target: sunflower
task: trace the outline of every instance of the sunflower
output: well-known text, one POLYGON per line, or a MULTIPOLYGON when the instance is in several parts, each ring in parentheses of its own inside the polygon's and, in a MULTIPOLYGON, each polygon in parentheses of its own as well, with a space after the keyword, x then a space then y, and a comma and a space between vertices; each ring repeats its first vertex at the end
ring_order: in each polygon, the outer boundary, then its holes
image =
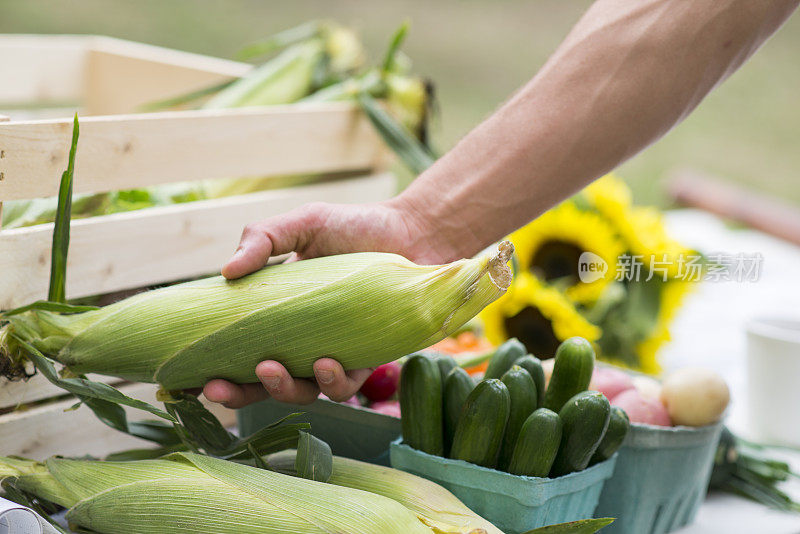
POLYGON ((591 208, 597 211, 611 222, 615 222, 620 218, 626 216, 628 210, 632 205, 632 194, 629 188, 625 182, 613 174, 608 174, 595 181, 584 189, 577 196, 591 208))
POLYGON ((595 301, 608 283, 614 279, 617 260, 624 248, 612 226, 597 213, 581 210, 574 202, 568 201, 563 203, 509 236, 516 248, 516 253, 521 271, 531 272, 546 282, 562 289, 569 299, 578 303, 586 303, 595 301), (587 260, 605 266, 604 272, 594 272, 595 276, 581 278, 580 267, 587 265, 587 260))
POLYGON ((681 258, 696 256, 697 252, 684 246, 676 240, 669 236, 663 219, 663 215, 656 207, 636 207, 630 208, 626 217, 619 220, 616 225, 620 235, 632 255, 640 256, 645 268, 649 268, 657 263, 670 280, 681 275, 681 258))
POLYGON ((657 361, 657 353, 663 344, 671 340, 669 327, 684 299, 695 286, 692 282, 673 280, 664 284, 661 293, 657 323, 653 332, 636 347, 636 351, 639 355, 641 363, 641 368, 643 372, 654 374, 660 371, 660 367, 657 361))
POLYGON ((548 286, 529 272, 522 272, 517 275, 514 282, 506 295, 483 310, 480 316, 483 323, 485 336, 494 344, 499 344, 512 337, 518 338, 531 353, 543 358, 553 357, 560 342, 572 336, 581 336, 592 342, 600 338, 601 332, 599 328, 585 319, 565 296, 554 288, 548 286))
POLYGON ((652 374, 657 374, 661 370, 657 358, 658 350, 671 339, 669 327, 685 296, 693 286, 692 282, 673 280, 664 282, 658 278, 650 281, 628 284, 625 298, 617 301, 602 317, 594 317, 595 321, 602 327, 603 336, 598 340, 599 358, 612 363, 652 374))

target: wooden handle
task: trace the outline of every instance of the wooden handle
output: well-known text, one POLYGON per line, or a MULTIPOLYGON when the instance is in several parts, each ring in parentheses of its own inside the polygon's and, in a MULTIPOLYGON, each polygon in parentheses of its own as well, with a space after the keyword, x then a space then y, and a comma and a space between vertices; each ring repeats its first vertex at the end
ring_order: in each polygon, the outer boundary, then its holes
POLYGON ((695 171, 681 171, 673 176, 668 183, 668 193, 678 203, 685 206, 695 207, 733 220, 795 244, 800 245, 800 209, 773 197, 716 179, 695 171))

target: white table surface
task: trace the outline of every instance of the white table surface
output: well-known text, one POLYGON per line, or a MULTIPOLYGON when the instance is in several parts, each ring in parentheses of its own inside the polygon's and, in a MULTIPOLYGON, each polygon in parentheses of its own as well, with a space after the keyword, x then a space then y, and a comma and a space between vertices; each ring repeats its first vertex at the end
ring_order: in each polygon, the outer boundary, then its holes
MULTIPOLYGON (((668 214, 667 219, 671 234, 684 243, 706 253, 761 253, 763 257, 761 276, 757 282, 704 282, 688 297, 672 325, 672 340, 661 350, 660 357, 666 370, 692 365, 698 365, 714 369, 726 379, 731 389, 732 401, 727 420, 728 426, 737 434, 748 438, 747 417, 747 402, 745 354, 745 325, 748 320, 760 316, 800 318, 800 248, 756 231, 731 229, 716 217, 697 210, 676 210, 668 214)), ((694 524, 678 531, 682 534, 800 534, 800 515, 778 512, 739 497, 722 493, 709 495, 694 524)), ((775 452, 800 472, 800 453, 775 452)), ((782 488, 800 501, 800 480, 786 483, 782 488)))

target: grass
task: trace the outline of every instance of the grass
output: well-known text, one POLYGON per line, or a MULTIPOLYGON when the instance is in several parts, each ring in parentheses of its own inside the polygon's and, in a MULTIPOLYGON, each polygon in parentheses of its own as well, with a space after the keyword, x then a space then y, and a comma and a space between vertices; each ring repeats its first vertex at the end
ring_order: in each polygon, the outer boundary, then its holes
MULTIPOLYGON (((413 22, 405 50, 414 58, 416 69, 436 81, 441 102, 441 118, 436 141, 443 150, 451 145, 533 75, 589 4, 586 0, 497 1, 477 0, 386 0, 382 2, 305 0, 289 2, 268 2, 253 0, 79 0, 70 3, 52 0, 4 0, 0 5, 0 33, 89 33, 104 34, 229 58, 244 44, 307 19, 330 17, 357 27, 376 58, 401 20, 408 18, 413 22)), ((800 204, 800 188, 797 184, 800 171, 800 55, 800 14, 796 16, 743 68, 704 101, 694 114, 659 142, 620 168, 619 173, 632 184, 638 202, 665 204, 661 181, 674 168, 690 167, 768 192, 800 204)))

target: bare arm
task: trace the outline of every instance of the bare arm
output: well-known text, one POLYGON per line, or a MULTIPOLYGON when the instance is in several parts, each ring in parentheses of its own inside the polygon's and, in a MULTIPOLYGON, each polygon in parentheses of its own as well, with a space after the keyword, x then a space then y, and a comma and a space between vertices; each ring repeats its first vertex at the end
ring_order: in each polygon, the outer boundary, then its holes
POLYGON ((410 210, 430 225, 430 232, 440 233, 448 247, 447 260, 470 255, 521 226, 634 155, 666 133, 690 113, 711 90, 734 71, 789 17, 798 4, 797 0, 769 1, 747 0, 597 0, 537 75, 503 106, 468 135, 394 201, 404 210, 410 210))
MULTIPOLYGON (((419 262, 438 263, 470 256, 529 221, 651 144, 688 115, 711 90, 741 65, 795 11, 799 0, 597 0, 535 77, 395 199, 379 204, 350 206, 315 204, 246 227, 236 254, 222 270, 227 278, 237 278, 264 266, 269 256, 295 251, 300 258, 368 250, 397 252, 419 262)), ((207 398, 236 407, 266 397, 268 392, 282 401, 311 402, 320 389, 336 401, 352 396, 369 373, 364 369, 346 374, 338 363, 326 357, 316 363, 317 381, 293 380, 278 362, 262 362, 256 371, 263 384, 238 386, 217 379, 204 388, 207 398)))

